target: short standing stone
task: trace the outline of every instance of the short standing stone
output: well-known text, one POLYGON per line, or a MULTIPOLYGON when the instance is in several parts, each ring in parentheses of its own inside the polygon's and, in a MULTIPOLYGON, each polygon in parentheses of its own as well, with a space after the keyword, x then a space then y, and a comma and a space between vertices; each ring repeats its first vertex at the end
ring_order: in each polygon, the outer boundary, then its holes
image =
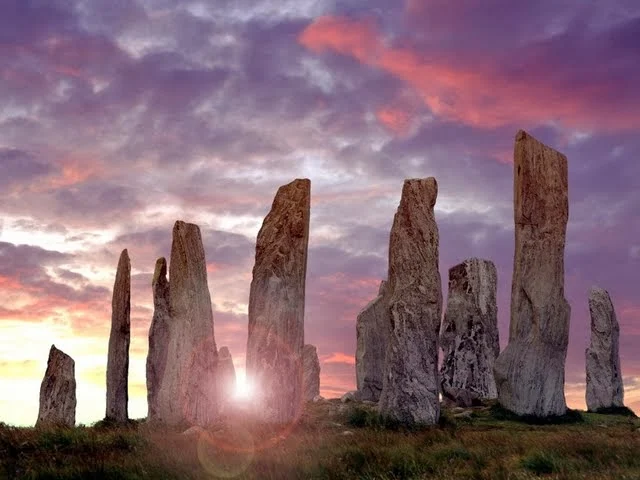
POLYGON ((174 226, 169 273, 170 282, 169 297, 169 310, 171 317, 167 350, 167 358, 157 398, 157 419, 161 422, 170 425, 187 423, 192 425, 207 426, 218 420, 219 411, 216 372, 217 364, 217 350, 214 337, 214 327, 212 305, 208 286, 205 254, 199 227, 194 224, 177 221, 174 226))
POLYGON ((390 236, 388 281, 391 334, 387 348, 382 391, 379 402, 379 410, 382 415, 406 424, 437 424, 440 415, 438 361, 438 336, 441 318, 442 304, 441 280, 439 270, 439 237, 434 212, 437 195, 437 183, 434 177, 424 179, 405 180, 399 207, 394 218, 390 236))
POLYGON ((226 407, 231 402, 236 390, 236 374, 232 356, 229 350, 226 346, 222 346, 218 352, 218 375, 221 407, 226 407))
POLYGON ((112 314, 107 365, 106 419, 122 423, 128 421, 128 380, 130 333, 130 260, 126 248, 120 255, 113 291, 112 302, 112 314))
POLYGON ((386 282, 382 280, 377 297, 373 300, 358 314, 356 328, 357 337, 356 362, 356 377, 357 387, 360 397, 364 400, 378 402, 382 390, 384 365, 386 350, 389 339, 391 326, 389 319, 388 300, 386 296, 386 282))
POLYGON ((566 228, 569 214, 567 157, 544 145, 523 131, 519 131, 516 137, 514 156, 514 197, 515 249, 512 288, 509 343, 496 361, 494 370, 499 404, 517 414, 543 417, 566 414, 564 390, 565 362, 567 352, 570 316, 570 307, 564 296, 564 252, 566 228))
POLYGON ((256 386, 255 404, 259 415, 269 423, 286 423, 294 421, 300 416, 303 401, 302 351, 304 342, 304 309, 310 210, 310 180, 298 179, 279 188, 269 212, 257 236, 255 262, 250 292, 247 355, 247 376, 256 386))
POLYGON ((146 366, 146 374, 148 409, 148 420, 155 420, 157 415, 157 403, 158 393, 165 369, 169 339, 170 318, 169 309, 169 298, 170 286, 167 280, 167 264, 165 258, 159 258, 156 262, 152 284, 154 311, 148 337, 149 345, 146 366))
POLYGON ((50 351, 46 371, 40 389, 39 410, 36 427, 47 426, 66 426, 71 427, 75 426, 76 404, 75 362, 72 358, 52 345, 50 351))
POLYGON ((496 295, 497 275, 496 268, 491 261, 475 258, 471 258, 449 269, 449 284, 447 306, 440 332, 440 345, 444 354, 440 372, 443 396, 462 406, 470 406, 470 398, 491 399, 498 397, 493 372, 495 360, 499 354, 499 336, 498 332, 496 295), (461 397, 460 391, 466 392, 461 397))
POLYGON ((588 302, 591 320, 591 338, 590 345, 586 352, 586 401, 588 410, 595 411, 605 408, 624 406, 624 393, 620 367, 619 348, 619 326, 613 305, 608 292, 600 288, 594 287, 590 290, 588 302))
POLYGON ((320 394, 320 364, 315 345, 306 344, 303 348, 303 373, 304 395, 304 401, 311 401, 320 394))

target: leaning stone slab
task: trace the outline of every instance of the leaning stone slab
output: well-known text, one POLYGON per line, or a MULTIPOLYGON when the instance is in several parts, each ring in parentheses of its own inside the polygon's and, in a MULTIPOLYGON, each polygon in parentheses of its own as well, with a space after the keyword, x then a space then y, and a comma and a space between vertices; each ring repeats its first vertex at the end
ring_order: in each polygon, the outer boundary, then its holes
POLYGON ((530 415, 542 417, 566 414, 564 388, 565 364, 568 343, 570 307, 564 296, 564 253, 566 229, 569 214, 567 157, 541 143, 522 130, 516 136, 514 156, 514 197, 515 249, 512 288, 509 343, 496 361, 494 370, 500 405, 519 415, 530 415))
POLYGON ((52 345, 49 354, 47 368, 40 388, 39 411, 35 427, 54 426, 60 426, 75 427, 76 395, 75 363, 72 358, 52 345))
POLYGON ((441 280, 439 270, 439 238, 434 213, 438 187, 434 177, 423 179, 405 180, 399 207, 395 215, 390 235, 388 280, 389 300, 390 341, 387 346, 382 390, 379 402, 379 410, 382 415, 408 425, 437 424, 440 414, 438 360, 438 337, 442 307, 441 280))
POLYGON ((360 397, 364 400, 378 402, 382 390, 384 365, 387 345, 391 331, 389 316, 386 282, 382 280, 377 297, 373 300, 358 314, 356 328, 357 337, 356 360, 356 377, 357 387, 360 397))
POLYGON ((495 266, 491 261, 475 258, 471 258, 449 269, 449 286, 447 306, 440 332, 440 345, 444 354, 440 372, 442 390, 444 397, 461 406, 470 406, 470 398, 485 399, 493 399, 497 397, 497 392, 493 371, 495 360, 499 354, 499 338, 497 320, 497 304, 496 300, 497 274, 495 266))
POLYGON ((310 210, 310 180, 298 179, 279 188, 269 212, 257 236, 255 262, 249 300, 249 318, 247 352, 247 376, 256 386, 255 404, 257 413, 265 421, 271 423, 289 423, 300 417, 303 400, 303 376, 302 353, 304 341, 304 309, 310 210))
POLYGON ((149 345, 146 366, 146 375, 148 410, 148 420, 153 421, 157 419, 158 401, 158 395, 167 360, 171 317, 169 312, 170 304, 170 287, 167 277, 167 260, 163 257, 156 261, 155 269, 152 284, 154 311, 148 337, 149 345))
POLYGON ((107 365, 106 404, 106 411, 105 418, 119 423, 125 423, 128 419, 128 381, 129 359, 130 333, 130 277, 131 267, 128 252, 125 248, 121 253, 114 284, 112 300, 112 314, 107 365))
POLYGON ((590 345, 586 351, 586 401, 589 412, 607 408, 624 406, 624 393, 620 366, 619 347, 619 326, 613 304, 607 291, 594 286, 590 291, 588 301, 591 320, 591 338, 590 345))

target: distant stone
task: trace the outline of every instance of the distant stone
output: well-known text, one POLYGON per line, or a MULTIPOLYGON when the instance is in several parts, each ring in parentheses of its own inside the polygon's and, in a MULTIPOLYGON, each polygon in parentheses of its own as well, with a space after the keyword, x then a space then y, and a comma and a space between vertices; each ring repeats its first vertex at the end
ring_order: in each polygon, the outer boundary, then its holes
POLYGON ((389 319, 388 300, 385 294, 387 290, 386 286, 387 282, 381 281, 377 297, 373 300, 358 314, 356 328, 357 337, 356 362, 356 374, 357 388, 363 400, 378 401, 382 390, 383 382, 383 375, 386 349, 391 331, 391 324, 389 319))
POLYGON ((51 426, 59 426, 74 427, 76 412, 76 394, 75 363, 72 358, 52 345, 50 349, 46 371, 40 388, 39 405, 39 410, 36 427, 51 426))
POLYGON ((221 402, 221 408, 227 407, 231 402, 236 390, 236 374, 232 356, 229 350, 226 346, 220 348, 218 355, 218 373, 219 387, 221 402))
POLYGON ((482 404, 479 394, 470 390, 458 388, 447 385, 442 386, 443 403, 448 406, 470 407, 477 406, 482 404))
POLYGON ((379 413, 405 424, 437 424, 440 414, 438 367, 438 337, 442 308, 441 278, 439 271, 439 238, 434 213, 438 187, 434 177, 423 179, 405 180, 399 207, 395 215, 390 235, 388 281, 391 336, 387 347, 382 390, 379 402, 379 413))
POLYGON ((461 406, 469 406, 473 399, 493 399, 498 396, 493 371, 495 360, 499 354, 499 337, 497 321, 497 308, 496 295, 497 275, 495 266, 491 261, 471 258, 449 269, 449 286, 447 306, 440 332, 440 345, 443 351, 443 360, 440 371, 443 395, 454 402, 459 401, 461 406))
POLYGON ((566 414, 564 388, 565 366, 569 333, 570 307, 564 296, 564 252, 566 229, 569 214, 568 197, 568 169, 566 156, 541 143, 523 131, 519 131, 516 137, 514 156, 514 195, 515 249, 512 288, 510 333, 508 345, 496 361, 494 370, 499 402, 503 407, 519 415, 530 415, 542 417, 566 414))
POLYGON ((152 421, 157 419, 158 395, 167 360, 170 325, 171 320, 169 311, 170 293, 170 286, 167 280, 167 264, 165 258, 159 258, 156 262, 152 284, 154 311, 148 337, 149 345, 146 366, 146 374, 148 409, 148 419, 152 421))
POLYGON ((106 380, 106 411, 105 418, 119 423, 126 423, 128 419, 128 380, 130 336, 130 303, 131 267, 127 249, 124 249, 121 253, 117 269, 113 290, 111 327, 108 354, 106 380))
POLYGON ((310 211, 310 180, 298 179, 279 188, 272 205, 257 236, 255 262, 249 300, 249 321, 247 351, 247 376, 256 386, 255 404, 257 412, 264 421, 272 423, 290 423, 300 416, 304 399, 302 353, 304 341, 304 310, 310 211))
POLYGON ((171 318, 169 325, 169 339, 167 349, 167 359, 157 398, 157 420, 168 425, 175 425, 184 423, 206 427, 219 419, 219 411, 216 372, 218 356, 214 335, 214 327, 211 300, 208 286, 205 254, 200 230, 197 225, 178 221, 174 224, 169 275, 170 279, 169 300, 169 310, 171 318))
POLYGON ((315 403, 321 402, 325 400, 325 398, 324 397, 320 395, 316 395, 313 399, 312 401, 315 403))
POLYGON ((349 391, 342 395, 341 400, 342 404, 343 403, 353 402, 358 400, 357 391, 349 391))
POLYGON ((590 291, 588 301, 591 320, 591 338, 590 345, 586 350, 586 402, 589 411, 595 411, 599 409, 624 406, 624 392, 620 367, 619 348, 619 326, 613 304, 607 291, 594 286, 590 291))
POLYGON ((320 364, 317 353, 316 347, 307 343, 303 348, 303 373, 304 395, 305 401, 310 401, 320 394, 320 364))

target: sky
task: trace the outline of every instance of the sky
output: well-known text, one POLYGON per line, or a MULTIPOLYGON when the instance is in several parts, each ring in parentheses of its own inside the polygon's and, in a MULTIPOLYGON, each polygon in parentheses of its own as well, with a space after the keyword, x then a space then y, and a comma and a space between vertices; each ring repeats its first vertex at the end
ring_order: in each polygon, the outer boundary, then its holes
POLYGON ((76 359, 78 423, 90 423, 104 417, 106 361, 111 310, 111 292, 120 251, 127 247, 132 263, 131 357, 129 379, 131 418, 146 416, 145 363, 152 310, 151 279, 156 258, 170 255, 172 225, 178 219, 199 224, 205 246, 217 346, 229 346, 240 378, 244 373, 248 299, 256 236, 278 187, 296 178, 311 178, 312 188, 304 342, 317 345, 321 366, 321 394, 332 398, 355 388, 356 317, 386 277, 389 232, 405 178, 435 176, 440 187, 435 212, 440 234, 440 267, 445 301, 448 268, 472 256, 491 259, 498 271, 498 317, 501 346, 506 346, 514 246, 513 207, 513 142, 519 128, 568 156, 570 210, 565 253, 565 292, 572 309, 565 392, 570 407, 585 408, 585 354, 590 332, 587 293, 593 284, 609 290, 620 322, 620 350, 626 403, 640 413, 640 162, 640 3, 635 0, 483 0, 2 0, 0 8, 0 421, 22 426, 36 423, 39 390, 51 343, 76 359))

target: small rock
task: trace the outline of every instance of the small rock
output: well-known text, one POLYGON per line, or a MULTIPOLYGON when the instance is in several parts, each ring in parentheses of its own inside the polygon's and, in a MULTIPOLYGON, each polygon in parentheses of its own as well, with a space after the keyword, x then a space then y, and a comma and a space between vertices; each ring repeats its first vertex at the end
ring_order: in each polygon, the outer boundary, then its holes
POLYGON ((193 426, 181 433, 181 435, 188 436, 200 435, 201 433, 205 432, 204 428, 196 425, 194 426, 193 426))
POLYGON ((354 432, 350 431, 346 430, 348 431, 343 431, 341 434, 341 435, 346 436, 354 435, 354 432))
POLYGON ((322 402, 320 401, 325 401, 325 399, 324 397, 320 395, 317 395, 311 400, 315 403, 322 402))
POLYGON ((472 411, 467 410, 453 415, 454 418, 465 419, 471 419, 472 417, 472 411))
POLYGON ((352 402, 357 400, 357 392, 355 391, 350 391, 346 393, 341 397, 341 402, 343 403, 352 402))

